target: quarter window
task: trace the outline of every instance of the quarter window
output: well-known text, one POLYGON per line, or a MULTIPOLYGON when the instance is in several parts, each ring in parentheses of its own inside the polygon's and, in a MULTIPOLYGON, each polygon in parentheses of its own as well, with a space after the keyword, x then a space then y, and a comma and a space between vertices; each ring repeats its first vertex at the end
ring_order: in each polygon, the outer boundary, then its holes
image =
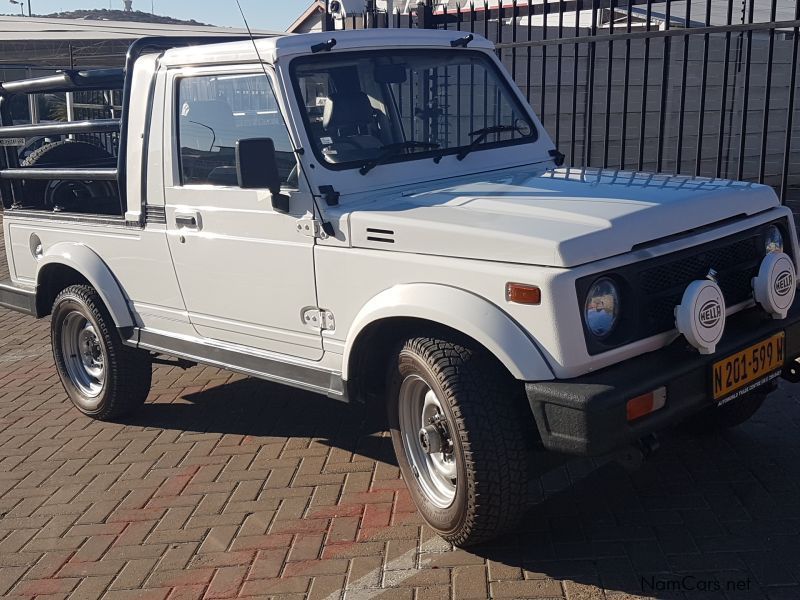
POLYGON ((271 86, 264 74, 240 74, 236 75, 217 75, 183 78, 179 80, 178 123, 178 140, 181 181, 183 185, 206 184, 225 186, 237 186, 235 159, 236 144, 240 139, 269 137, 275 143, 283 185, 297 187, 297 164, 289 139, 288 133, 271 86))

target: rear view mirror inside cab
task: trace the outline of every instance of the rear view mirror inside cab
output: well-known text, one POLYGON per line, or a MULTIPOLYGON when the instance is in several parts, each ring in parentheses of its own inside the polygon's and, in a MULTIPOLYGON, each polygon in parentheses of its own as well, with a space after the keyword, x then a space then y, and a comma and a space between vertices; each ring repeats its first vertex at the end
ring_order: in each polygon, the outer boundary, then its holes
POLYGON ((377 65, 374 69, 374 78, 377 83, 382 84, 401 84, 406 82, 407 78, 407 69, 406 65, 400 64, 390 64, 386 65, 377 65))
POLYGON ((281 194, 281 179, 274 142, 271 138, 249 138, 236 141, 236 174, 239 187, 246 189, 267 189, 271 192, 273 208, 279 212, 289 212, 289 197, 281 194))

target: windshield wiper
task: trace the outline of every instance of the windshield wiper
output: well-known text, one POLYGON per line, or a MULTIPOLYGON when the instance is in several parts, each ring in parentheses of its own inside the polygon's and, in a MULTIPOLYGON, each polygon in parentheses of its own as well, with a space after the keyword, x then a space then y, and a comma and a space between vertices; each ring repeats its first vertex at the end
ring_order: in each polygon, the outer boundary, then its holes
POLYGON ((377 166, 382 164, 402 151, 407 149, 416 148, 434 149, 439 147, 439 144, 433 143, 414 141, 405 141, 386 145, 380 148, 381 153, 376 158, 366 161, 359 170, 362 175, 366 175, 370 171, 377 166))
POLYGON ((461 149, 456 156, 460 162, 477 147, 484 142, 488 135, 505 132, 516 132, 520 130, 519 127, 512 125, 497 125, 483 128, 468 133, 471 136, 477 136, 472 142, 461 149))

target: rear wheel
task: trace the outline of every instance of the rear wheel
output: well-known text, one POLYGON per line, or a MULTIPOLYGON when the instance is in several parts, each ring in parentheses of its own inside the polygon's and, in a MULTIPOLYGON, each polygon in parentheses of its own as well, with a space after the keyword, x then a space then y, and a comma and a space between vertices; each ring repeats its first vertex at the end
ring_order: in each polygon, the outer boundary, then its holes
POLYGON ((62 291, 55 300, 51 318, 51 338, 55 363, 64 388, 75 406, 86 415, 102 420, 115 418, 132 412, 144 402, 150 389, 152 375, 151 358, 148 352, 123 345, 108 311, 94 288, 87 285, 73 285, 62 291))
POLYGON ((415 337, 407 340, 400 346, 389 373, 387 408, 393 445, 407 486, 423 518, 443 538, 459 546, 472 545, 497 536, 515 525, 527 507, 527 488, 534 439, 533 420, 524 398, 522 388, 495 359, 483 350, 466 343, 428 337, 415 337))

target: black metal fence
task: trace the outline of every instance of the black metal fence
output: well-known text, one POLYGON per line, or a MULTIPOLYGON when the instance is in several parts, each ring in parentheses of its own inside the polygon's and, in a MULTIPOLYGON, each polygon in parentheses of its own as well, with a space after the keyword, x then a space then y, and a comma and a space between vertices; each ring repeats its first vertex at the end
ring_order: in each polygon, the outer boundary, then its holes
POLYGON ((654 171, 755 181, 774 186, 784 200, 800 199, 800 120, 796 112, 796 95, 800 6, 798 0, 519 0, 468 5, 457 2, 435 4, 427 0, 410 14, 369 12, 345 17, 336 26, 341 28, 412 27, 448 29, 479 33, 497 43, 497 52, 571 165, 654 171))
MULTIPOLYGON (((122 112, 122 90, 110 90, 108 91, 88 91, 74 92, 74 120, 118 119, 122 112)), ((111 155, 115 157, 118 155, 120 136, 118 131, 87 134, 75 134, 74 139, 81 140, 102 148, 111 155)))

